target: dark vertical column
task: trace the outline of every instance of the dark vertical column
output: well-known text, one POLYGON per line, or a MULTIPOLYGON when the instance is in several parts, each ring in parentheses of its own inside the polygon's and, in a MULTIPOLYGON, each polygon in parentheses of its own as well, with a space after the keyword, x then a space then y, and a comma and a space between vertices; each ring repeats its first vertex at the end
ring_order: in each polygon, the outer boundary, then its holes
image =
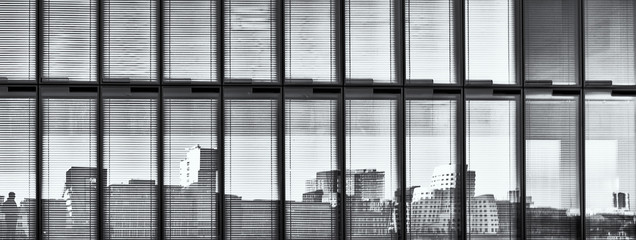
POLYGON ((525 138, 526 134, 525 127, 525 93, 524 89, 525 83, 525 71, 524 38, 524 0, 517 0, 515 7, 515 19, 516 49, 516 65, 518 85, 522 86, 518 115, 518 126, 517 134, 519 143, 517 156, 519 156, 518 160, 519 182, 519 195, 517 219, 517 235, 518 239, 526 239, 526 166, 526 157, 525 138))
MULTIPOLYGON (((105 239, 105 233, 104 220, 105 216, 104 211, 104 189, 107 183, 105 178, 103 164, 103 108, 102 89, 98 87, 97 108, 97 127, 98 131, 97 142, 97 181, 96 179, 97 187, 97 199, 96 203, 97 215, 96 227, 97 233, 97 239, 105 239)), ((104 35, 103 28, 104 15, 103 0, 96 0, 97 22, 97 48, 96 46, 97 63, 96 80, 98 85, 101 85, 103 73, 103 37, 104 35)))
POLYGON ((346 98, 344 89, 346 78, 346 42, 345 40, 346 30, 345 26, 346 22, 346 0, 332 0, 335 8, 335 28, 336 44, 335 48, 336 60, 336 78, 339 84, 342 88, 338 105, 337 144, 339 179, 340 184, 339 186, 338 223, 338 234, 340 239, 343 240, 347 238, 347 221, 346 217, 347 207, 346 184, 346 125, 346 98))
MULTIPOLYGON (((97 239, 105 239, 105 231, 104 220, 106 215, 104 213, 104 195, 106 184, 106 175, 103 173, 106 171, 103 167, 103 149, 104 151, 103 142, 103 133, 104 135, 103 126, 103 106, 102 89, 100 88, 98 89, 97 110, 97 126, 98 130, 97 143, 97 181, 96 179, 97 187, 97 199, 96 203, 97 207, 97 219, 96 223, 97 233, 97 239)), ((98 75, 101 76, 101 72, 98 72, 98 75)))
POLYGON ((580 202, 579 206, 580 212, 580 239, 586 239, 586 203, 585 198, 586 194, 585 183, 585 107, 585 97, 584 95, 586 86, 585 81, 585 60, 584 56, 585 50, 584 31, 585 33, 584 18, 584 6, 585 0, 579 0, 578 8, 579 12, 578 25, 578 32, 577 37, 579 38, 577 42, 579 44, 577 49, 578 65, 577 64, 579 86, 581 86, 579 101, 579 111, 577 111, 578 117, 579 130, 577 133, 577 138, 579 142, 579 148, 577 152, 579 155, 580 162, 578 168, 580 173, 579 178, 579 185, 580 189, 579 194, 580 202))
POLYGON ((407 194, 406 177, 406 167, 404 138, 406 135, 406 130, 404 122, 405 116, 405 105, 404 90, 403 88, 406 83, 405 64, 405 0, 394 0, 395 18, 395 41, 396 45, 395 49, 396 78, 398 83, 402 88, 402 93, 398 103, 398 116, 397 120, 398 138, 398 160, 398 188, 400 197, 396 196, 399 199, 397 213, 400 219, 396 219, 397 225, 396 231, 399 239, 406 239, 407 229, 407 205, 407 199, 406 201, 407 194))
MULTIPOLYGON (((158 109, 157 117, 158 115, 157 128, 158 135, 157 160, 157 201, 157 237, 160 239, 164 239, 165 231, 164 232, 165 224, 165 216, 164 211, 165 207, 164 180, 164 130, 163 126, 164 122, 163 99, 163 88, 160 86, 159 91, 158 109)), ((157 2, 157 48, 157 68, 158 84, 163 86, 164 74, 164 26, 164 17, 163 4, 164 0, 156 0, 157 2)))
MULTIPOLYGON (((461 131, 458 135, 459 140, 461 141, 457 167, 457 176, 459 196, 457 205, 459 208, 459 217, 457 233, 459 239, 467 239, 467 211, 465 185, 466 187, 465 175, 467 170, 466 165, 466 146, 464 125, 466 125, 465 91, 462 91, 462 96, 460 100, 460 123, 463 123, 457 127, 461 131)), ((465 19, 465 5, 467 0, 455 0, 455 23, 456 69, 457 83, 461 86, 465 86, 465 19)))
POLYGON ((225 17, 224 6, 225 0, 216 0, 217 8, 217 19, 215 19, 217 25, 216 32, 217 62, 216 60, 217 76, 217 80, 221 87, 219 92, 218 111, 217 115, 218 117, 217 123, 218 141, 218 177, 218 187, 216 213, 217 220, 216 223, 217 233, 217 239, 225 239, 225 167, 225 119, 224 96, 224 87, 223 89, 225 71, 224 70, 224 41, 225 17))
POLYGON ((278 142, 277 156, 278 158, 278 182, 279 186, 278 190, 279 196, 279 206, 278 210, 279 216, 279 239, 286 239, 286 204, 285 159, 285 91, 284 87, 285 83, 285 12, 285 0, 270 0, 275 1, 276 7, 276 30, 275 28, 277 42, 276 43, 277 50, 276 57, 276 71, 278 82, 281 86, 281 95, 279 99, 278 118, 277 126, 278 142))
POLYGON ((44 30, 43 32, 44 20, 44 0, 36 0, 36 22, 35 20, 36 28, 36 61, 35 66, 36 70, 35 75, 36 87, 38 85, 36 97, 36 196, 35 229, 35 239, 43 239, 43 215, 44 217, 43 211, 42 188, 43 167, 42 160, 43 162, 42 141, 42 108, 39 85, 42 77, 43 49, 43 38, 44 30))

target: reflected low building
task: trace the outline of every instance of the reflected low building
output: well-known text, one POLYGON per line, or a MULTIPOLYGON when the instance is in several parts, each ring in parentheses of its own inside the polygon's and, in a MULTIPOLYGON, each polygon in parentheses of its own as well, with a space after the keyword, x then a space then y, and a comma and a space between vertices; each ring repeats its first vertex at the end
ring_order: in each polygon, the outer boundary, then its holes
POLYGON ((157 205, 157 186, 154 180, 130 180, 128 184, 112 184, 106 189, 105 196, 105 204, 104 208, 106 233, 109 238, 118 239, 151 239, 156 237, 157 205))

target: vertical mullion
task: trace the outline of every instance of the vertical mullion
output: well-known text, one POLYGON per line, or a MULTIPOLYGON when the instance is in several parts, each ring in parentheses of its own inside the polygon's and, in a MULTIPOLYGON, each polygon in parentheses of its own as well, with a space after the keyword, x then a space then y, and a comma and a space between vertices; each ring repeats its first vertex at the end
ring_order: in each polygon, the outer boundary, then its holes
MULTIPOLYGON (((407 239, 407 206, 406 208, 407 200, 407 189, 406 170, 406 160, 405 156, 406 148, 405 142, 406 130, 405 121, 406 117, 405 108, 405 95, 402 88, 402 93, 399 99, 397 109, 397 142, 398 153, 397 160, 398 188, 400 196, 397 198, 401 201, 398 204, 399 208, 397 209, 399 216, 397 227, 397 239, 407 239)), ((398 68, 398 72, 402 69, 398 68)))
MULTIPOLYGON (((462 91, 460 99, 461 106, 459 106, 461 117, 457 128, 461 131, 458 137, 461 142, 461 150, 458 152, 462 155, 458 159, 458 165, 456 170, 457 176, 459 196, 459 225, 457 231, 458 239, 466 239, 467 227, 466 195, 465 190, 466 180, 465 182, 466 164, 466 152, 465 130, 463 129, 466 124, 466 101, 465 91, 462 91)), ((456 59, 456 70, 457 82, 464 90, 465 84, 465 33, 465 4, 467 0, 456 0, 455 19, 456 59)))
MULTIPOLYGON (((525 96, 525 90, 522 89, 520 96, 519 112, 518 137, 519 141, 518 154, 519 158, 518 162, 519 166, 519 198, 518 207, 519 211, 517 214, 518 219, 517 222, 517 228, 518 232, 517 237, 520 239, 526 239, 526 146, 526 138, 525 119, 526 121, 525 112, 526 103, 525 96)), ((524 84, 523 82, 520 84, 524 84)))
POLYGON ((164 229, 165 225, 164 212, 164 130, 163 125, 164 113, 163 88, 160 87, 159 90, 157 114, 157 129, 158 135, 157 140, 157 180, 158 184, 157 188, 157 231, 156 235, 161 239, 165 239, 164 234, 165 236, 164 229))
POLYGON ((457 159, 459 163, 456 171, 460 174, 457 174, 457 178, 459 189, 459 203, 460 209, 459 214, 460 214, 459 218, 458 239, 467 239, 467 205, 466 200, 467 202, 466 185, 466 178, 465 176, 467 171, 466 162, 466 132, 464 128, 467 124, 466 115, 467 117, 466 108, 467 103, 465 90, 462 93, 460 112, 461 110, 461 128, 459 126, 458 129, 461 129, 461 134, 459 138, 461 138, 461 157, 457 159))
POLYGON ((339 99, 337 117, 338 121, 337 128, 337 145, 339 176, 340 183, 338 196, 339 206, 338 235, 341 240, 347 239, 347 223, 346 214, 347 210, 346 181, 346 122, 346 99, 344 86, 346 81, 346 42, 345 40, 346 30, 345 26, 346 22, 346 0, 331 0, 335 8, 335 31, 336 42, 335 47, 336 79, 341 89, 339 99))
POLYGON ((158 134, 157 143, 157 194, 158 192, 157 201, 157 236, 161 239, 165 239, 165 234, 164 230, 165 226, 164 205, 165 200, 164 187, 164 120, 164 111, 163 87, 162 87, 164 79, 164 43, 163 39, 164 33, 164 19, 163 2, 169 0, 156 0, 157 6, 156 12, 157 11, 156 23, 157 28, 156 32, 157 36, 157 72, 159 88, 157 122, 157 130, 158 134))
MULTIPOLYGON (((97 181, 96 179, 97 186, 96 190, 97 194, 96 205, 97 214, 96 229, 96 235, 97 239, 104 239, 104 229, 103 224, 104 212, 103 200, 104 198, 103 193, 105 184, 106 184, 103 173, 103 111, 102 88, 98 86, 97 102, 96 100, 97 106, 96 108, 97 112, 97 152, 97 181)), ((102 85, 103 67, 103 22, 104 18, 103 7, 103 0, 96 0, 96 6, 97 16, 96 25, 97 40, 96 53, 96 60, 97 64, 96 69, 96 79, 97 85, 102 85)))
POLYGON ((397 112, 398 116, 397 118, 398 136, 397 142, 398 152, 397 160, 398 166, 398 186, 400 197, 397 199, 400 199, 398 211, 399 216, 397 230, 398 239, 407 239, 407 217, 406 196, 407 198, 406 173, 406 165, 404 137, 406 136, 406 128, 404 120, 406 119, 405 108, 405 98, 404 87, 406 83, 405 64, 405 12, 405 0, 394 0, 395 18, 395 41, 396 45, 395 50, 396 79, 401 88, 401 95, 398 102, 397 112))
POLYGON ((278 166, 277 171, 279 190, 278 188, 279 200, 279 207, 278 211, 279 217, 279 239, 287 239, 286 232, 286 195, 285 176, 286 173, 285 164, 285 100, 284 96, 285 96, 284 88, 280 94, 278 104, 278 111, 277 132, 278 136, 277 153, 278 166))
POLYGON ((44 17, 43 4, 44 0, 35 0, 36 7, 35 11, 36 45, 35 74, 36 96, 36 160, 36 191, 35 232, 35 239, 44 239, 43 220, 43 211, 42 188, 43 166, 42 162, 43 158, 42 143, 42 104, 39 86, 42 74, 43 52, 43 29, 44 17))
POLYGON ((216 223, 217 233, 217 239, 225 239, 225 127, 224 86, 224 77, 225 73, 224 64, 224 40, 225 18, 224 8, 225 0, 216 0, 217 17, 215 20, 217 25, 216 30, 216 50, 216 62, 217 82, 221 87, 219 91, 218 110, 217 130, 218 134, 218 165, 217 169, 218 173, 217 179, 218 179, 216 215, 217 219, 216 223))
POLYGON ((104 212, 104 196, 103 196, 106 177, 103 173, 103 149, 104 151, 103 142, 103 136, 104 132, 103 127, 103 109, 102 88, 98 88, 97 111, 97 125, 98 129, 97 134, 98 134, 97 139, 97 178, 96 182, 98 186, 97 187, 97 202, 96 200, 97 208, 97 239, 105 239, 104 234, 103 220, 105 215, 104 212))
POLYGON ((522 88, 520 92, 518 119, 519 117, 517 135, 519 140, 518 153, 519 158, 518 162, 519 180, 519 197, 517 218, 517 239, 526 239, 526 148, 525 109, 526 104, 525 97, 525 69, 524 36, 524 0, 517 0, 515 7, 516 20, 515 23, 516 45, 516 63, 518 85, 522 88))
POLYGON ((579 173, 579 184, 580 188, 579 193, 580 202, 579 206, 580 212, 580 239, 586 239, 586 221, 585 180, 585 116, 585 96, 584 96, 586 87, 585 80, 585 62, 584 55, 585 51, 584 40, 584 34, 585 30, 584 21, 584 4, 585 0, 579 0, 578 9, 579 16, 578 21, 578 32, 577 36, 579 45, 577 49, 578 51, 578 62, 577 66, 579 75, 578 83, 581 88, 579 92, 579 110, 577 111, 579 128, 577 134, 577 138, 579 142, 579 147, 578 151, 580 162, 578 166, 579 173))
POLYGON ((269 1, 275 1, 276 20, 275 18, 276 47, 277 51, 276 56, 276 77, 281 87, 281 92, 279 97, 278 106, 277 132, 278 136, 277 156, 278 164, 277 173, 278 178, 279 210, 278 208, 279 224, 279 239, 287 239, 286 232, 286 188, 285 149, 285 68, 285 32, 284 28, 285 24, 285 0, 271 0, 269 1))
POLYGON ((41 97, 41 93, 39 87, 36 90, 36 145, 36 213, 35 215, 36 219, 35 224, 36 229, 35 234, 35 239, 44 239, 43 222, 44 211, 43 206, 42 193, 43 161, 42 141, 43 137, 42 127, 43 117, 43 110, 41 97))

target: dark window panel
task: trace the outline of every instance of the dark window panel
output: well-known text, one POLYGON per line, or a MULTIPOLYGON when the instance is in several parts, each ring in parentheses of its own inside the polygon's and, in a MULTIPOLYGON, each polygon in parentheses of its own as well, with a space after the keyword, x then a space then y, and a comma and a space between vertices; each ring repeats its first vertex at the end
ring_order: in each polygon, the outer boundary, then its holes
POLYGON ((580 230, 579 165, 578 148, 579 144, 578 135, 578 97, 553 97, 528 95, 526 102, 525 124, 526 134, 526 237, 533 239, 557 238, 562 239, 578 239, 580 230))
POLYGON ((471 81, 491 81, 495 84, 516 84, 515 41, 515 0, 467 0, 465 8, 466 14, 465 18, 466 72, 466 80, 471 81))
POLYGON ((457 104, 457 100, 406 100, 406 165, 407 207, 407 239, 457 239, 460 222, 459 189, 457 185, 457 104))
POLYGON ((105 230, 104 234, 105 239, 156 239, 157 225, 157 167, 157 99, 134 99, 104 98, 103 103, 103 150, 103 161, 104 170, 107 175, 107 185, 104 191, 104 212, 105 218, 103 222, 105 230))
POLYGON ((157 29, 157 0, 104 0, 103 4, 104 14, 103 32, 104 56, 104 72, 103 81, 108 82, 150 82, 157 81, 157 38, 156 33, 157 29))
POLYGON ((346 60, 346 78, 349 83, 373 82, 374 83, 396 83, 395 72, 395 49, 394 2, 391 0, 346 0, 345 12, 346 16, 345 22, 346 60))
POLYGON ((277 147, 278 147, 278 110, 279 101, 272 99, 228 99, 224 100, 225 108, 225 229, 227 237, 233 239, 279 239, 278 231, 279 199, 278 176, 279 176, 277 147))
POLYGON ((43 72, 42 76, 44 81, 71 81, 92 82, 96 81, 97 55, 96 57, 97 45, 97 1, 93 0, 45 0, 43 4, 44 9, 43 16, 43 72))
POLYGON ((257 82, 264 83, 277 82, 276 51, 276 1, 272 0, 228 0, 224 2, 225 8, 225 81, 232 82, 257 82))
POLYGON ((170 98, 164 100, 164 187, 164 193, 165 239, 217 239, 216 213, 218 185, 219 155, 217 137, 217 101, 213 99, 188 99, 170 98))
POLYGON ((577 84, 577 60, 579 43, 578 36, 578 0, 526 0, 524 3, 524 37, 525 75, 526 81, 550 81, 556 85, 573 85, 577 84))
POLYGON ((164 38, 164 47, 165 65, 164 80, 168 82, 217 82, 217 38, 217 2, 209 0, 164 0, 164 38))
POLYGON ((42 149, 43 157, 42 184, 44 239, 78 238, 85 239, 97 239, 97 166, 97 99, 44 98, 43 103, 43 130, 42 149))
POLYGON ((346 159, 347 167, 346 171, 347 223, 347 239, 368 239, 372 238, 391 239, 397 239, 393 215, 397 205, 395 197, 398 189, 397 156, 398 152, 397 141, 397 100, 375 100, 346 100, 346 159))
POLYGON ((35 62, 36 54, 36 0, 4 0, 0 2, 0 81, 34 81, 36 72, 35 62))

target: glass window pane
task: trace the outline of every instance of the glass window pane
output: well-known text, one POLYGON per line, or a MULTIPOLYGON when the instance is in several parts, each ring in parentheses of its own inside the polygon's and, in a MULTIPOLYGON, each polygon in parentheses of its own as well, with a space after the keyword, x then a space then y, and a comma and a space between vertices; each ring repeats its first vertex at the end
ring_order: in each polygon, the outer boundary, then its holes
POLYGON ((408 188, 407 197, 407 239, 456 239, 459 222, 460 203, 457 199, 459 193, 456 185, 457 161, 457 100, 406 100, 406 184, 408 188), (413 199, 408 199, 409 195, 413 199))
POLYGON ((340 172, 338 168, 337 147, 337 100, 292 100, 288 99, 285 106, 286 158, 286 204, 287 238, 292 239, 333 239, 337 238, 338 213, 337 209, 340 192, 340 172))
POLYGON ((516 238, 517 232, 519 193, 519 181, 517 163, 518 159, 517 150, 518 145, 517 134, 517 100, 468 100, 466 108, 466 120, 467 124, 466 137, 467 166, 469 171, 465 174, 466 189, 467 219, 468 237, 472 239, 481 239, 485 237, 502 238, 516 238))
POLYGON ((219 156, 217 141, 217 101, 213 99, 186 99, 170 98, 164 100, 164 187, 164 193, 165 239, 217 239, 216 215, 219 156))
POLYGON ((586 64, 585 74, 586 80, 597 81, 611 81, 616 85, 631 85, 635 84, 634 79, 635 75, 634 28, 634 1, 614 0, 586 0, 584 5, 585 9, 584 18, 585 16, 585 66, 586 64))
POLYGON ((516 84, 515 59, 515 0, 466 0, 466 18, 465 22, 466 40, 466 79, 470 81, 491 81, 495 84, 516 84))
POLYGON ((43 137, 42 141, 43 153, 42 187, 43 209, 44 239, 78 238, 85 239, 97 239, 97 173, 97 99, 44 98, 43 103, 43 137))
POLYGON ((636 200, 633 195, 636 191, 636 164, 634 160, 636 156, 635 146, 636 142, 636 102, 634 97, 591 96, 586 94, 585 124, 586 146, 585 154, 586 200, 586 230, 588 239, 601 239, 610 236, 622 236, 626 238, 635 238, 635 232, 625 226, 634 226, 633 216, 634 212, 632 206, 636 206, 636 200))
POLYGON ((35 80, 36 36, 36 0, 2 0, 0 3, 0 81, 18 81, 35 80))
POLYGON ((303 82, 310 81, 316 83, 333 83, 337 82, 335 75, 335 48, 336 42, 335 31, 335 2, 332 0, 315 0, 311 1, 299 0, 285 0, 285 39, 286 61, 286 80, 292 82, 303 82))
POLYGON ((97 1, 93 0, 45 0, 43 5, 44 9, 43 22, 43 81, 96 81, 97 55, 96 57, 97 45, 97 1))
POLYGON ((276 59, 276 1, 270 0, 225 0, 225 80, 231 82, 277 82, 276 59))
POLYGON ((156 81, 157 77, 157 60, 156 55, 157 51, 156 16, 156 0, 103 0, 104 18, 104 41, 104 70, 104 81, 113 82, 127 82, 136 81, 143 82, 156 81))
POLYGON ((392 0, 346 0, 345 13, 346 18, 345 23, 346 55, 346 76, 348 82, 355 83, 396 83, 394 60, 394 53, 395 49, 394 44, 394 8, 392 0))
POLYGON ((410 0, 406 0, 406 18, 405 22, 406 50, 406 78, 408 82, 413 84, 430 82, 437 83, 456 83, 455 72, 455 36, 454 15, 456 0, 432 0, 426 1, 410 0))
POLYGON ((107 175, 107 186, 104 195, 105 204, 104 208, 105 214, 104 224, 106 239, 130 239, 132 235, 137 239, 156 239, 157 211, 157 135, 157 99, 129 99, 105 98, 103 104, 103 141, 104 147, 103 165, 107 175))
POLYGON ((278 101, 273 99, 225 99, 225 208, 226 234, 227 238, 248 239, 278 239, 278 217, 279 212, 278 165, 278 101))
POLYGON ((577 84, 577 71, 578 25, 578 0, 524 0, 524 33, 525 77, 527 81, 549 81, 554 84, 569 85, 577 84))
POLYGON ((527 238, 536 239, 556 238, 563 239, 579 239, 580 226, 579 207, 579 178, 578 139, 578 98, 568 97, 533 96, 527 95, 531 98, 526 100, 526 117, 525 121, 526 135, 526 232, 527 238))
POLYGON ((36 98, 0 98, 0 199, 3 203, 0 220, 3 220, 5 228, 0 229, 0 236, 6 236, 10 239, 35 239, 36 207, 36 115, 36 98))
POLYGON ((397 100, 346 100, 346 159, 347 213, 347 239, 367 239, 372 238, 397 239, 393 226, 394 193, 398 190, 397 161, 397 100))
POLYGON ((216 34, 217 28, 216 24, 217 20, 217 2, 208 0, 164 0, 164 37, 164 47, 165 65, 164 75, 167 82, 191 81, 196 82, 216 82, 217 76, 216 64, 217 58, 217 43, 216 34))

